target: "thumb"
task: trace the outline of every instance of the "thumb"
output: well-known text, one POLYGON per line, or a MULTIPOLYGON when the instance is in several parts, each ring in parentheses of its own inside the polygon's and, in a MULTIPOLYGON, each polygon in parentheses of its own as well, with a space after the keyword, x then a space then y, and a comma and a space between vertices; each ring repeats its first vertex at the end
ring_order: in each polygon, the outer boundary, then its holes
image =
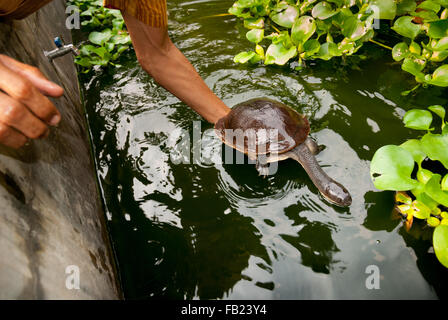
POLYGON ((53 82, 48 80, 42 73, 40 70, 35 67, 22 63, 5 55, 0 54, 0 63, 1 63, 12 71, 28 79, 42 94, 53 97, 58 97, 62 96, 64 92, 63 88, 53 82))

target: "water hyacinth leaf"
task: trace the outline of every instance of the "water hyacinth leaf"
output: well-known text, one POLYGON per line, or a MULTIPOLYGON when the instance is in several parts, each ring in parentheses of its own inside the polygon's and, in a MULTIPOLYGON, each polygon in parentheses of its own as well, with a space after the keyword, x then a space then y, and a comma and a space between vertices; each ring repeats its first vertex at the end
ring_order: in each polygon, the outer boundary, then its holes
POLYGON ((422 59, 416 58, 412 56, 411 57, 405 58, 403 62, 401 67, 404 71, 408 72, 417 77, 420 76, 424 78, 424 74, 422 72, 426 64, 426 61, 422 59))
POLYGON ((433 238, 433 245, 436 256, 441 263, 443 265, 448 268, 448 226, 444 225, 439 225, 434 229, 433 238))
POLYGON ((266 55, 265 64, 272 64, 283 65, 287 62, 297 54, 297 48, 294 46, 289 48, 285 48, 282 43, 280 43, 274 44, 274 43, 270 45, 266 51, 266 55))
POLYGON ((263 29, 264 27, 264 19, 262 18, 255 19, 253 18, 251 19, 245 19, 244 22, 244 27, 248 29, 263 29))
POLYGON ((241 52, 234 57, 234 62, 237 63, 245 63, 247 62, 256 55, 256 53, 252 51, 250 52, 241 52))
POLYGON ((443 7, 448 8, 448 0, 431 0, 434 2, 439 4, 443 7))
POLYGON ((318 3, 313 7, 312 12, 312 16, 321 20, 325 20, 333 16, 338 13, 338 11, 333 9, 331 5, 327 2, 323 1, 318 3))
POLYGON ((399 146, 401 147, 408 151, 412 154, 414 161, 421 165, 422 161, 426 158, 426 155, 422 148, 421 141, 416 139, 412 139, 408 140, 399 146))
POLYGON ((317 54, 317 58, 319 58, 323 60, 328 60, 335 56, 341 55, 340 54, 340 52, 338 48, 337 44, 330 42, 326 42, 320 46, 319 52, 317 54))
POLYGON ((435 217, 429 217, 427 220, 428 225, 432 227, 436 227, 440 224, 440 220, 435 217))
POLYGON ((448 19, 443 19, 445 20, 441 20, 430 22, 429 23, 429 27, 427 31, 428 36, 435 39, 440 39, 448 36, 448 19))
POLYGON ((396 15, 400 16, 413 12, 416 8, 417 5, 415 0, 402 0, 404 1, 397 2, 397 10, 396 15))
POLYGON ((434 174, 429 170, 423 168, 419 168, 419 169, 417 172, 417 180, 425 184, 431 179, 434 174))
POLYGON ((403 118, 403 121, 405 125, 405 127, 418 130, 427 130, 429 129, 433 119, 431 112, 427 111, 428 110, 416 109, 412 109, 408 111, 407 111, 403 118))
POLYGON ((442 51, 448 49, 448 37, 444 37, 444 38, 439 39, 436 44, 432 46, 432 49, 436 51, 442 51))
POLYGON ((447 87, 448 85, 448 64, 445 64, 445 65, 438 67, 434 72, 432 76, 432 81, 431 79, 430 84, 442 87, 447 87))
POLYGON ((438 174, 434 174, 425 185, 425 193, 426 193, 433 199, 441 204, 445 206, 448 206, 448 192, 441 189, 440 180, 441 182, 441 176, 438 174))
POLYGON ((263 40, 264 34, 264 29, 252 29, 246 33, 246 37, 249 41, 257 44, 263 40))
POLYGON ((400 61, 408 57, 410 53, 408 45, 404 42, 402 42, 395 45, 392 50, 392 56, 395 61, 400 61))
POLYGON ((414 167, 414 160, 411 153, 400 147, 393 145, 386 145, 376 151, 372 159, 370 167, 370 172, 372 180, 376 188, 382 190, 408 191, 414 188, 420 183, 410 177, 414 167))
POLYGON ((349 39, 355 41, 359 39, 365 34, 366 30, 366 29, 363 23, 354 16, 348 18, 342 23, 342 27, 341 31, 344 36, 349 39))
POLYGON ((280 2, 271 14, 270 17, 272 21, 281 26, 287 28, 291 28, 293 24, 299 15, 299 11, 297 7, 290 5, 285 2, 280 2))
POLYGON ((90 33, 88 38, 90 42, 91 42, 98 45, 102 45, 109 40, 112 36, 112 31, 109 29, 107 29, 101 32, 97 32, 95 31, 90 33))
POLYGON ((413 17, 408 16, 404 16, 397 19, 394 24, 392 28, 395 31, 399 34, 403 36, 408 38, 413 39, 418 35, 421 29, 420 25, 412 23, 413 17))
POLYGON ((424 1, 417 6, 417 8, 427 10, 433 11, 433 12, 437 13, 440 11, 441 7, 442 6, 434 1, 428 0, 426 1, 424 1))
POLYGON ((409 46, 409 51, 414 54, 416 55, 420 55, 422 50, 420 46, 415 42, 413 40, 409 46))
POLYGON ((397 10, 397 6, 396 1, 392 0, 375 0, 371 1, 371 6, 376 6, 378 9, 379 17, 375 17, 375 18, 391 20, 395 18, 397 10))
POLYGON ((444 121, 446 112, 445 108, 440 105, 434 105, 427 108, 436 114, 444 121))
MULTIPOLYGON (((439 204, 439 203, 430 197, 427 193, 423 192, 421 192, 416 196, 416 200, 417 200, 421 203, 422 203, 432 211, 436 209, 439 204)), ((421 185, 424 190, 425 186, 424 184, 420 184, 420 187, 421 185)))
POLYGON ((303 48, 305 52, 305 57, 308 57, 313 55, 320 51, 320 44, 318 40, 316 39, 310 39, 304 43, 303 48))
POLYGON ((431 56, 430 60, 434 62, 441 62, 448 58, 448 50, 443 50, 445 51, 437 51, 433 52, 432 56, 431 56))
POLYGON ((419 219, 426 219, 430 217, 430 214, 432 210, 422 202, 418 200, 414 200, 412 203, 412 207, 414 210, 414 214, 413 212, 414 217, 418 218, 419 219))
POLYGON ((260 58, 264 59, 265 56, 263 47, 257 44, 255 48, 255 51, 260 58))
POLYGON ((395 195, 395 202, 400 203, 408 204, 409 206, 412 202, 412 198, 405 192, 396 192, 395 195))
POLYGON ((316 24, 313 18, 309 16, 302 16, 294 22, 291 32, 291 38, 294 44, 298 45, 298 44, 306 42, 315 32, 316 30, 316 24))
POLYGON ((436 134, 428 133, 423 136, 421 140, 422 146, 424 151, 430 159, 436 161, 440 161, 448 170, 448 134, 436 134))
POLYGON ((448 173, 447 176, 446 174, 442 180, 441 185, 441 189, 445 191, 448 191, 448 173))

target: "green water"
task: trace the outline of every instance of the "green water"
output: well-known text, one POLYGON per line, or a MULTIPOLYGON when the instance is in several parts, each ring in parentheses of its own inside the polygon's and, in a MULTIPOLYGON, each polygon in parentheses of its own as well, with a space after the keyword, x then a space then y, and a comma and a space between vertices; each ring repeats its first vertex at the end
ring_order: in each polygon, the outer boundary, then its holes
MULTIPOLYGON (((432 299, 447 297, 448 270, 441 266, 431 251, 430 230, 413 229, 410 234, 405 231, 400 220, 392 219, 393 193, 376 191, 369 178, 369 162, 376 150, 384 144, 400 144, 408 138, 416 136, 416 132, 403 128, 400 120, 407 109, 448 103, 446 92, 436 88, 419 91, 416 96, 402 97, 399 92, 412 88, 414 83, 390 57, 390 51, 367 44, 364 51, 371 56, 356 70, 331 61, 312 64, 298 73, 289 67, 234 65, 232 55, 249 48, 241 23, 232 17, 205 17, 226 12, 232 1, 177 1, 169 1, 169 32, 173 41, 194 65, 210 87, 229 107, 254 97, 269 97, 290 105, 310 119, 312 130, 311 136, 327 147, 316 157, 324 170, 350 190, 354 203, 347 209, 336 208, 323 200, 300 165, 292 160, 280 162, 277 174, 263 180, 251 164, 175 164, 169 159, 174 146, 168 137, 180 127, 192 132, 193 121, 202 119, 168 92, 158 86, 139 66, 132 51, 121 60, 122 66, 90 77, 82 77, 99 178, 107 213, 108 223, 126 298, 277 299, 379 299, 413 298, 432 299), (381 274, 380 290, 368 290, 365 284, 368 265, 377 265, 381 274)), ((202 120, 202 130, 212 127, 202 120)))

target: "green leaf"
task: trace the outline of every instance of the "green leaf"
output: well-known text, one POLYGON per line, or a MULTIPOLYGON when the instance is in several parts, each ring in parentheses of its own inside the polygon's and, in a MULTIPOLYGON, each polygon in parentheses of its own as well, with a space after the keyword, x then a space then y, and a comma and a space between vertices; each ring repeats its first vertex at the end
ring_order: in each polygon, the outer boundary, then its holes
POLYGON ((306 42, 315 32, 316 30, 316 24, 313 18, 309 16, 302 16, 294 22, 291 32, 291 38, 294 44, 298 45, 298 44, 306 42))
POLYGON ((337 10, 333 10, 332 6, 328 3, 324 1, 318 3, 313 7, 312 11, 312 15, 314 18, 318 18, 321 20, 325 20, 333 16, 339 12, 337 10))
POLYGON ((435 21, 433 22, 429 22, 429 27, 427 32, 429 37, 437 39, 443 38, 448 36, 448 19, 444 19, 444 20, 435 21))
POLYGON ((384 19, 391 20, 395 18, 397 10, 397 5, 395 1, 393 0, 374 0, 370 2, 371 4, 376 6, 379 8, 379 12, 380 14, 379 19, 384 19))
POLYGON ((90 33, 88 38, 90 42, 91 42, 98 45, 102 45, 106 42, 112 37, 112 33, 110 29, 105 29, 105 30, 101 32, 97 32, 95 31, 90 33))
POLYGON ((427 220, 428 225, 432 227, 438 227, 436 226, 440 225, 440 220, 435 217, 429 217, 427 220))
POLYGON ((437 3, 433 1, 427 0, 428 1, 424 1, 417 6, 417 8, 423 9, 425 10, 429 10, 434 12, 437 13, 439 12, 441 8, 440 4, 437 3))
POLYGON ((389 190, 402 191, 411 190, 419 184, 418 181, 411 179, 411 174, 414 167, 414 160, 411 153, 400 147, 393 145, 386 145, 377 150, 372 159, 370 169, 371 178, 376 188, 383 190, 389 190))
POLYGON ((341 53, 338 48, 337 44, 331 42, 327 42, 323 44, 322 44, 317 55, 317 58, 319 58, 323 60, 328 60, 335 56, 337 56, 341 55, 341 53))
POLYGON ((437 51, 433 52, 432 56, 431 56, 430 60, 434 62, 441 62, 448 58, 448 50, 443 50, 445 51, 437 51))
POLYGON ((287 28, 291 28, 296 19, 299 15, 299 11, 296 6, 289 5, 285 2, 282 2, 278 4, 278 5, 271 14, 270 17, 272 21, 281 26, 287 28))
POLYGON ((413 39, 417 36, 421 29, 420 25, 412 23, 413 17, 408 16, 404 16, 399 18, 395 21, 394 26, 391 28, 399 34, 408 38, 413 39))
POLYGON ((418 130, 427 130, 429 129, 432 122, 432 113, 426 110, 416 109, 412 109, 408 111, 405 113, 403 120, 405 127, 418 130))
POLYGON ((234 57, 234 62, 237 63, 245 63, 247 62, 256 55, 256 53, 252 51, 248 52, 241 52, 234 57))
POLYGON ((343 21, 341 31, 344 36, 354 41, 360 39, 366 32, 366 27, 365 27, 363 22, 360 21, 357 17, 353 16, 351 16, 343 21))
POLYGON ((438 51, 442 51, 448 49, 448 37, 445 37, 438 40, 436 44, 432 46, 432 49, 438 51))
POLYGON ((432 76, 432 80, 430 80, 430 84, 442 87, 448 87, 448 64, 445 64, 445 65, 438 67, 434 72, 432 76))
POLYGON ((430 217, 431 209, 422 202, 418 200, 416 200, 412 202, 412 206, 414 210, 414 217, 418 218, 419 219, 426 219, 430 217))
POLYGON ((444 121, 446 112, 444 108, 440 105, 434 105, 427 108, 439 116, 442 120, 442 122, 444 121))
POLYGON ((262 18, 255 19, 253 18, 251 19, 245 19, 244 22, 244 27, 248 29, 260 29, 264 28, 264 19, 262 18))
POLYGON ((413 12, 416 8, 417 5, 415 0, 404 0, 402 1, 397 2, 397 13, 396 11, 397 16, 399 16, 407 14, 413 12))
POLYGON ((400 61, 408 57, 409 55, 410 54, 408 45, 404 42, 402 42, 395 45, 392 50, 392 56, 395 61, 400 61))
POLYGON ((264 36, 264 29, 252 29, 246 33, 246 37, 249 41, 257 44, 262 41, 262 40, 264 36))
POLYGON ((448 206, 448 192, 441 189, 440 180, 441 182, 441 176, 438 174, 434 174, 425 185, 425 193, 426 193, 433 199, 441 204, 445 206, 448 206))
POLYGON ((442 265, 444 265, 447 269, 448 267, 448 226, 446 225, 440 225, 435 228, 433 235, 433 245, 436 256, 442 265))
POLYGON ((441 189, 445 191, 448 191, 448 174, 446 174, 442 180, 441 185, 441 189))
POLYGON ((400 145, 400 147, 408 151, 412 154, 414 161, 421 165, 422 161, 426 158, 426 155, 422 148, 421 141, 416 139, 410 139, 400 145))
POLYGON ((305 52, 305 57, 308 57, 313 55, 319 52, 320 48, 320 44, 318 40, 316 39, 310 39, 304 43, 303 48, 305 52))
POLYGON ((440 161, 448 170, 448 134, 437 134, 427 133, 422 137, 421 141, 423 149, 430 159, 436 161, 440 161))
POLYGON ((431 171, 423 168, 419 168, 419 169, 417 172, 417 180, 425 184, 432 178, 433 174, 431 171))
POLYGON ((266 54, 265 64, 270 64, 274 63, 278 65, 283 65, 287 62, 297 54, 297 48, 294 46, 290 48, 285 48, 282 43, 273 44, 268 47, 266 54))
POLYGON ((412 74, 417 77, 418 76, 424 77, 424 75, 422 72, 426 64, 426 61, 418 58, 413 57, 415 56, 411 56, 409 57, 404 59, 402 66, 401 65, 402 70, 406 71, 412 74))

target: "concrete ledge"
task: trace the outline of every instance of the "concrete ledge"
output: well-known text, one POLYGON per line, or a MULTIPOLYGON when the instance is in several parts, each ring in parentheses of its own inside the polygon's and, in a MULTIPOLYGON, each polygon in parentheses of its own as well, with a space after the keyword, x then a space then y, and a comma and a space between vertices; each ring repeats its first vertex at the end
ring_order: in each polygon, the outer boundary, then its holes
POLYGON ((83 108, 80 102, 78 82, 72 56, 68 55, 56 59, 53 66, 42 53, 54 49, 53 38, 61 35, 67 44, 71 42, 71 33, 65 27, 65 0, 56 0, 24 20, 0 23, 0 52, 23 62, 36 66, 51 80, 65 88, 64 97, 52 100, 61 112, 63 119, 59 127, 52 130, 50 138, 34 142, 18 152, 0 146, 0 299, 116 299, 121 297, 108 237, 91 157, 83 108), (66 281, 75 275, 68 266, 77 266, 79 270, 80 289, 67 289, 66 281))

